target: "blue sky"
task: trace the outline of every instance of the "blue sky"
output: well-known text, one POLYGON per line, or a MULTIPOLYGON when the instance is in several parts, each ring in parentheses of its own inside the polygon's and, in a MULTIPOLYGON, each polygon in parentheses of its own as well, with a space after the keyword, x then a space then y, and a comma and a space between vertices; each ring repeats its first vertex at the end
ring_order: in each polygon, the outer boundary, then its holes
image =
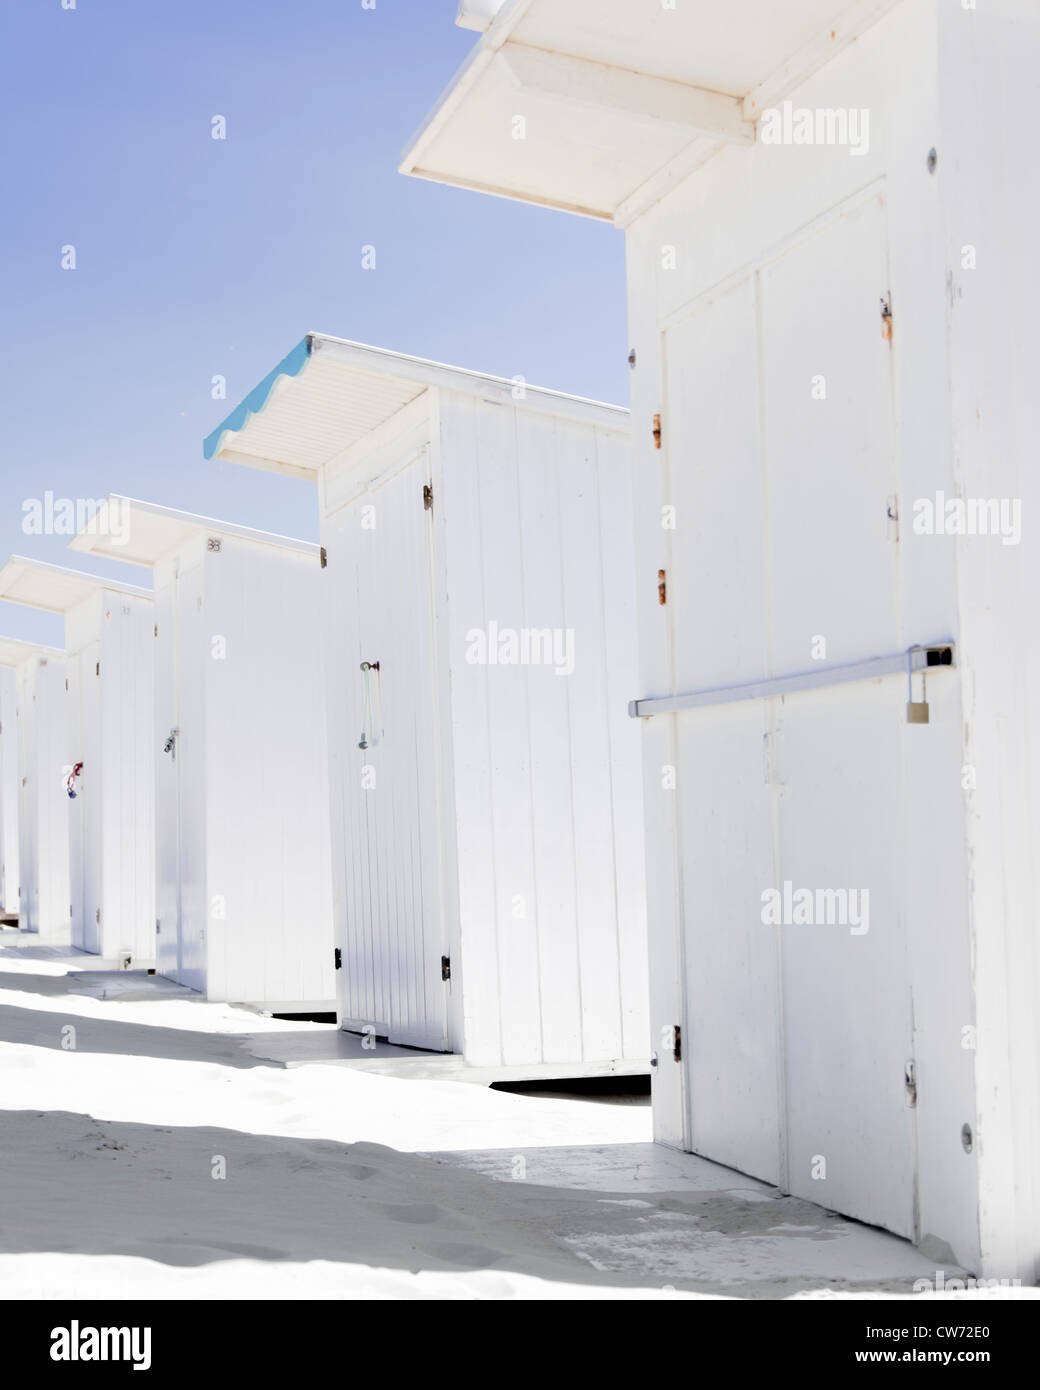
MULTIPOLYGON (((309 329, 625 404, 628 386, 622 235, 607 225, 402 177, 395 172, 400 153, 478 37, 454 26, 455 0, 380 0, 368 11, 356 0, 78 0, 71 11, 58 0, 4 0, 0 26, 0 176, 0 561, 13 552, 86 568, 62 537, 23 534, 23 502, 28 498, 94 498, 115 491, 275 531, 317 538, 317 504, 313 486, 202 459, 202 439, 309 329), (227 401, 211 399, 211 379, 227 378, 227 401), (226 117, 227 140, 211 139, 212 117, 226 117), (376 270, 361 269, 362 246, 376 247, 376 270), (76 269, 61 269, 61 248, 75 246, 76 269)), ((0 602, 0 634, 60 643, 61 620, 0 602)), ((148 584, 144 569, 97 565, 96 570, 148 584)))

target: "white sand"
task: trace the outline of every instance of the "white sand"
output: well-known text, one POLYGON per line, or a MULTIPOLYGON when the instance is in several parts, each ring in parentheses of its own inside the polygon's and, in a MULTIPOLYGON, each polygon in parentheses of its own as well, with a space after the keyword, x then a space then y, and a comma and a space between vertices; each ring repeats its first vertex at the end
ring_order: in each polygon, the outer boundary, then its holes
POLYGON ((355 1063, 272 1064, 261 1055, 302 1037, 335 1041, 327 1026, 278 1021, 224 1005, 209 1005, 158 979, 97 973, 87 957, 69 963, 0 943, 0 1297, 90 1297, 222 1298, 667 1298, 807 1294, 874 1289, 906 1294, 915 1278, 935 1273, 912 1247, 711 1164, 651 1146, 649 1107, 507 1094, 468 1082, 367 1073, 355 1063))

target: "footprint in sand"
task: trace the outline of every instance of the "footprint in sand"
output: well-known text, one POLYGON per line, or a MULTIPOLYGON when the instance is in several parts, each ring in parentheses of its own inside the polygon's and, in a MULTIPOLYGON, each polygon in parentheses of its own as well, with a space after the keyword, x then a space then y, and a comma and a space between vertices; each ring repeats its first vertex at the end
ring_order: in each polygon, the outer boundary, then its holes
POLYGON ((410 1205, 385 1206, 384 1210, 388 1219, 408 1224, 433 1224, 439 1222, 444 1215, 442 1209, 433 1204, 408 1204, 410 1205))

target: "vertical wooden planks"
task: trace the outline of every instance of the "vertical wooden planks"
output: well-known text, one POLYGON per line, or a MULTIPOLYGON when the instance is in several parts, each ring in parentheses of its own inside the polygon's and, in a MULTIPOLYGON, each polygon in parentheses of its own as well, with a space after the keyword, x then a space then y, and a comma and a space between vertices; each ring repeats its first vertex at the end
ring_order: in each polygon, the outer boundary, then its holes
POLYGON ((605 672, 605 627, 602 540, 599 530, 600 501, 594 439, 589 431, 569 431, 561 440, 560 497, 563 566, 567 627, 574 632, 574 674, 567 680, 570 689, 579 949, 581 965, 584 1049, 588 1057, 610 1058, 621 1054, 621 1007, 617 944, 617 898, 614 870, 611 772, 609 762, 609 718, 605 672))
POLYGON ((207 723, 207 699, 210 676, 204 643, 203 586, 203 553, 199 542, 184 549, 179 558, 180 570, 174 591, 175 599, 177 709, 174 790, 176 805, 180 923, 178 939, 178 979, 189 987, 203 991, 207 989, 210 895, 207 852, 211 818, 216 812, 208 794, 209 740, 212 733, 207 723))
MULTIPOLYGON (((577 927, 573 763, 569 687, 572 675, 547 661, 526 669, 526 726, 530 733, 530 812, 535 886, 538 976, 541 1038, 540 1061, 582 1060, 583 1054, 582 1020, 584 1007, 593 1003, 583 1000, 577 927)), ((529 412, 516 412, 519 500, 518 520, 523 558, 523 625, 550 634, 554 654, 565 651, 568 624, 563 585, 562 550, 574 541, 562 534, 559 500, 561 467, 565 466, 567 427, 529 412)))
POLYGON ((486 633, 491 607, 485 592, 483 548, 491 539, 483 536, 481 504, 483 452, 476 411, 452 395, 441 393, 441 446, 447 514, 445 569, 447 602, 445 647, 452 674, 450 719, 457 832, 457 867, 462 981, 463 1046, 466 1057, 476 1065, 499 1065, 503 1055, 499 1004, 500 978, 497 924, 496 828, 493 810, 493 783, 489 738, 490 696, 482 668, 465 660, 472 632, 486 633))
POLYGON ((600 578, 604 600, 604 685, 607 703, 607 744, 603 755, 610 770, 614 873, 617 907, 616 945, 621 1009, 620 1056, 637 1058, 650 1055, 647 943, 646 870, 640 728, 628 715, 628 703, 638 692, 639 668, 637 645, 635 549, 633 514, 632 446, 629 436, 599 431, 594 436, 599 487, 600 578))
POLYGON ((516 412, 509 408, 468 399, 462 408, 476 412, 477 424, 480 513, 486 622, 486 662, 472 668, 486 684, 488 696, 488 761, 485 773, 491 780, 496 889, 495 916, 503 1064, 514 1065, 540 1060, 542 1047, 537 925, 539 908, 535 881, 530 760, 529 667, 504 663, 509 639, 525 629, 524 556, 519 524, 519 455, 516 412))
POLYGON ((206 552, 205 604, 194 634, 198 658, 207 666, 207 791, 210 809, 208 878, 211 987, 221 997, 274 1004, 287 1010, 327 1003, 333 998, 327 770, 324 748, 325 713, 324 658, 321 646, 321 574, 317 556, 223 535, 219 549, 206 552))

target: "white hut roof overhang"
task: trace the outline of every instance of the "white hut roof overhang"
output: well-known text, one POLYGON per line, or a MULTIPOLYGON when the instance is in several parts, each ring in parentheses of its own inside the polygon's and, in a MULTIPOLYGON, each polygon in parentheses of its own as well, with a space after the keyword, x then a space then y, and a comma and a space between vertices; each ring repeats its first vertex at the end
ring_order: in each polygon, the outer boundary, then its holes
POLYGON ((74 551, 153 568, 163 557, 176 551, 194 536, 237 538, 317 556, 320 550, 316 544, 190 513, 152 503, 111 494, 87 525, 69 544, 74 551))
POLYGON ((96 593, 113 592, 144 598, 153 598, 151 589, 16 555, 0 570, 0 599, 31 608, 63 615, 96 593))
POLYGON ((896 0, 730 0, 723 4, 677 2, 673 8, 650 0, 463 0, 457 23, 484 34, 403 155, 401 173, 616 222, 623 227, 722 148, 754 144, 758 117, 826 64, 894 6, 896 0))
POLYGON ((0 667, 15 669, 33 658, 62 658, 66 655, 63 650, 8 637, 0 637, 0 667))
MULTIPOLYGON (((502 404, 516 404, 517 382, 321 334, 310 332, 204 441, 204 456, 316 481, 321 468, 353 445, 369 438, 382 425, 429 390, 446 389, 502 404)), ((525 384, 522 393, 526 406, 548 414, 614 429, 627 427, 627 409, 525 384)))

